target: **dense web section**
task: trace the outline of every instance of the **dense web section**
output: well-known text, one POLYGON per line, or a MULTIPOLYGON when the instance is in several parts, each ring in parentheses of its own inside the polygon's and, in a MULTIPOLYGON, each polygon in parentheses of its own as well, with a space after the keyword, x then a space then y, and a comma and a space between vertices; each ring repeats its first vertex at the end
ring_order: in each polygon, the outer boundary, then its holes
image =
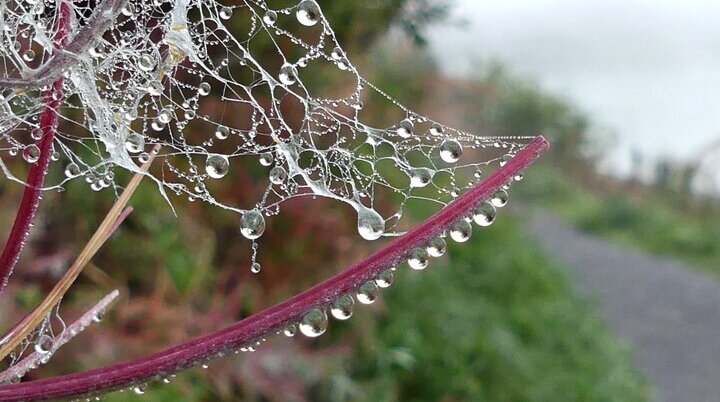
POLYGON ((62 76, 61 123, 53 144, 51 168, 57 165, 64 173, 60 181, 47 183, 48 189, 61 189, 70 180, 85 180, 93 190, 119 191, 114 175, 118 168, 140 173, 140 165, 156 152, 156 162, 147 174, 169 201, 175 195, 196 199, 238 213, 241 234, 255 243, 265 230, 265 219, 280 212, 282 202, 299 197, 327 197, 350 205, 358 214, 358 233, 367 240, 402 234, 400 220, 408 200, 423 199, 443 206, 478 181, 486 170, 498 167, 526 143, 529 137, 485 137, 456 130, 407 109, 362 77, 348 58, 315 0, 292 1, 282 7, 259 0, 243 0, 231 5, 209 0, 75 0, 69 3, 73 11, 71 37, 65 49, 56 49, 52 42, 59 0, 6 0, 0 8, 0 167, 8 178, 20 182, 28 165, 37 162, 41 151, 35 143, 43 134, 38 120, 44 106, 43 91, 62 76), (252 158, 267 175, 267 188, 256 204, 239 206, 213 192, 213 182, 229 178, 242 158, 252 158), (370 102, 387 102, 403 118, 381 123, 364 112, 370 102), (332 69, 344 85, 324 88, 321 74, 332 69), (259 53, 273 47, 278 56, 267 62, 259 53))

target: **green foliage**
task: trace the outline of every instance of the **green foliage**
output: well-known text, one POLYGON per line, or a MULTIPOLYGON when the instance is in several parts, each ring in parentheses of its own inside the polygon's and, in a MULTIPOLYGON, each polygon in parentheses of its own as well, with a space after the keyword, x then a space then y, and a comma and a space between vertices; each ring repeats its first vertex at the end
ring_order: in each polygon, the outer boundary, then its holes
POLYGON ((503 221, 489 230, 477 231, 469 243, 450 248, 450 261, 434 263, 426 272, 399 272, 398 284, 382 295, 389 309, 365 336, 353 364, 354 378, 363 380, 363 395, 352 400, 364 401, 551 401, 644 401, 647 390, 631 366, 628 354, 570 290, 563 273, 514 229, 519 222, 503 221))

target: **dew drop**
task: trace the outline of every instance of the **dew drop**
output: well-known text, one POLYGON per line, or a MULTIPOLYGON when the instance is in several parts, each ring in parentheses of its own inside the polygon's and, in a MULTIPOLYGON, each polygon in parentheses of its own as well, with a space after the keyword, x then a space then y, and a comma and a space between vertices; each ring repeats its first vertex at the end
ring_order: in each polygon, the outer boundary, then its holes
POLYGON ((132 4, 127 4, 121 9, 121 13, 126 16, 131 16, 134 14, 135 10, 135 6, 132 4))
POLYGON ((147 389, 147 384, 140 384, 138 385, 137 385, 132 388, 133 392, 137 395, 144 395, 147 389))
POLYGON ((145 143, 144 137, 137 133, 131 133, 127 135, 125 142, 125 147, 128 152, 132 153, 136 153, 140 152, 144 149, 145 143))
POLYGON ((48 335, 44 334, 37 339, 34 347, 36 352, 40 354, 46 354, 50 352, 54 346, 54 342, 53 338, 48 335))
POLYGON ((215 137, 221 140, 227 139, 229 135, 229 130, 227 127, 223 126, 218 126, 215 132, 215 137))
POLYGON ((428 254, 426 250, 422 248, 415 248, 410 251, 408 258, 408 265, 414 270, 422 270, 428 267, 429 263, 429 258, 428 254))
POLYGON ((434 175, 434 171, 428 168, 414 168, 409 171, 410 181, 410 186, 415 188, 419 188, 427 186, 431 182, 434 175))
POLYGON ((158 121, 164 124, 166 124, 170 122, 172 118, 172 113, 171 109, 167 108, 165 108, 161 110, 161 111, 158 115, 158 121))
POLYGON ((210 84, 206 82, 202 82, 198 87, 198 94, 201 96, 205 96, 209 95, 211 90, 211 86, 210 84))
POLYGON ((447 249, 447 244, 445 240, 441 236, 436 236, 431 239, 428 243, 426 249, 428 254, 433 257, 441 257, 446 253, 447 249))
POLYGON ((434 136, 438 136, 442 135, 444 130, 443 129, 441 125, 437 123, 434 123, 430 129, 430 133, 434 136))
POLYGON ((255 274, 261 273, 260 272, 262 268, 260 263, 256 262, 255 262, 251 264, 251 272, 255 274))
POLYGON ((451 139, 447 139, 440 145, 440 155, 442 160, 448 163, 453 163, 457 162, 460 158, 462 154, 462 145, 458 141, 451 139))
POLYGON ((22 154, 24 160, 29 163, 36 163, 39 159, 41 154, 41 150, 36 144, 31 144, 24 147, 22 154))
POLYGON ((483 201, 474 208, 472 212, 474 222, 480 226, 485 227, 490 226, 494 222, 497 213, 494 205, 487 201, 483 201))
POLYGON ((450 235, 453 240, 460 243, 468 241, 471 236, 472 232, 472 227, 468 221, 461 219, 452 224, 450 228, 450 235))
POLYGON ((36 55, 34 51, 31 49, 27 49, 23 54, 23 60, 27 61, 31 61, 35 59, 36 55))
POLYGON ((299 325, 299 329, 305 336, 312 337, 317 337, 323 334, 326 330, 328 326, 328 318, 324 309, 318 308, 314 308, 305 315, 299 325))
POLYGON ((367 281, 358 288, 356 293, 358 301, 363 304, 371 304, 375 302, 377 298, 378 292, 378 287, 374 281, 367 281))
POLYGON ((339 320, 345 320, 349 319, 352 315, 355 302, 351 295, 347 294, 344 294, 334 301, 330 309, 331 315, 335 318, 339 320))
POLYGON ((272 154, 270 153, 264 153, 260 155, 259 161, 262 166, 267 166, 265 167, 272 165, 274 158, 272 154))
POLYGON ((80 170, 79 166, 75 163, 71 161, 66 167, 64 171, 66 177, 68 178, 72 178, 76 177, 80 174, 80 170))
POLYGON ((147 72, 149 72, 153 70, 155 64, 152 59, 149 55, 143 55, 139 58, 138 63, 140 70, 147 72))
POLYGON ((149 154, 147 152, 143 152, 138 156, 138 160, 143 164, 148 162, 150 157, 149 158, 149 154))
POLYGON ((263 21, 266 25, 270 26, 274 26, 277 20, 277 14, 276 12, 272 10, 268 10, 264 15, 263 17, 263 21))
POLYGON ((505 166, 512 158, 512 155, 508 154, 502 156, 499 163, 501 167, 505 166))
POLYGON ((294 324, 290 324, 283 330, 283 334, 288 337, 293 337, 297 332, 297 326, 294 324))
POLYGON ((317 24, 320 18, 321 14, 320 8, 315 0, 304 0, 299 3, 296 15, 297 20, 303 25, 308 26, 313 26, 317 24))
POLYGON ((500 208, 506 206, 508 202, 509 197, 507 191, 503 190, 497 190, 493 195, 491 199, 491 203, 496 207, 500 208))
POLYGON ((276 184, 281 184, 285 181, 287 177, 287 173, 285 169, 284 168, 280 166, 276 166, 271 169, 269 173, 269 178, 271 183, 276 184))
POLYGON ((38 140, 40 140, 43 136, 43 130, 39 128, 36 128, 31 131, 31 138, 37 141, 38 140))
POLYGON ((413 122, 409 119, 403 119, 399 124, 396 131, 399 136, 403 138, 408 138, 412 136, 414 128, 414 126, 413 122))
POLYGON ((376 210, 361 206, 358 212, 358 221, 357 225, 359 234, 366 240, 373 241, 379 239, 385 231, 385 222, 381 215, 376 210))
POLYGON ((261 237, 265 230, 265 221, 263 216, 261 212, 257 210, 251 210, 244 213, 240 220, 240 226, 242 235, 248 239, 253 240, 261 237))
POLYGON ((227 20, 231 18, 233 13, 233 10, 229 7, 222 7, 219 13, 220 18, 224 20, 227 20))
POLYGON ((379 274, 375 280, 376 285, 380 288, 387 288, 391 286, 393 282, 394 278, 393 270, 389 269, 384 271, 383 271, 379 274))
POLYGON ((294 85, 297 81, 297 71, 293 64, 285 63, 281 68, 279 73, 278 78, 281 83, 285 85, 294 85))
POLYGON ((343 50, 339 47, 335 47, 332 51, 331 54, 331 58, 337 61, 341 60, 344 58, 344 54, 343 50))
POLYGON ((214 179, 219 179, 227 175, 229 171, 229 161, 227 156, 218 154, 212 154, 207 157, 206 162, 205 169, 208 175, 209 176, 214 179))

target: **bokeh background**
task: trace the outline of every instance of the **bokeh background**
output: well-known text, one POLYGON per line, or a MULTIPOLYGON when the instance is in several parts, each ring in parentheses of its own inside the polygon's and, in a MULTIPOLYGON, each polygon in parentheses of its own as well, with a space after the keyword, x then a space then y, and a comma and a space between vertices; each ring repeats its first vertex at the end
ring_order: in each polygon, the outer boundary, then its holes
MULTIPOLYGON (((634 344, 618 335, 599 314, 595 299, 577 291, 567 267, 524 229, 532 214, 554 214, 577 229, 659 257, 678 260, 716 280, 720 263, 720 219, 717 166, 720 157, 718 67, 720 5, 707 2, 509 0, 501 2, 462 0, 319 1, 343 46, 362 74, 399 101, 424 114, 458 128, 489 135, 547 135, 554 148, 511 191, 511 203, 491 228, 476 231, 469 243, 450 246, 449 254, 422 273, 399 272, 395 283, 373 306, 359 308, 349 322, 332 322, 330 330, 318 340, 277 338, 258 350, 180 374, 169 384, 153 384, 141 399, 161 401, 643 401, 656 397, 652 382, 633 359, 634 344)), ((131 200, 134 212, 101 251, 62 303, 62 316, 69 320, 113 288, 121 289, 122 297, 104 320, 61 349, 48 364, 27 377, 38 378, 85 369, 150 353, 234 322, 302 290, 363 257, 379 246, 361 241, 355 230, 355 215, 333 201, 289 201, 262 238, 262 273, 255 275, 249 269, 250 246, 239 234, 236 218, 203 204, 175 198, 176 217, 151 183, 144 183, 131 200)), ((71 183, 63 193, 47 193, 18 269, 0 299, 2 323, 12 323, 42 299, 87 240, 115 199, 109 192, 93 193, 82 183, 71 183)), ((235 169, 217 189, 249 206, 262 191, 266 173, 251 163, 235 169)), ((0 231, 8 233, 23 188, 6 180, 0 181, 0 231)), ((317 71, 317 79, 328 88, 341 85, 330 72, 317 71)), ((114 392, 106 401, 137 400, 138 396, 114 392)), ((419 206, 410 213, 418 222, 429 214, 419 206)), ((392 111, 368 105, 379 117, 392 111)), ((278 56, 268 47, 266 58, 278 56)))

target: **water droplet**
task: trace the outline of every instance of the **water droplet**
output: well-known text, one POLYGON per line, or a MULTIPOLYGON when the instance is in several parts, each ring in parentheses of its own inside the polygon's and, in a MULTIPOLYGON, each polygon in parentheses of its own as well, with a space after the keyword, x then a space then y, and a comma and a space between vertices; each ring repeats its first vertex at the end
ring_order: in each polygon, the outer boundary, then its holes
POLYGON ((440 155, 442 160, 448 163, 453 163, 457 162, 460 158, 462 154, 462 145, 458 141, 451 139, 447 139, 440 145, 440 155))
POLYGON ((271 183, 276 184, 281 184, 285 181, 287 177, 287 173, 285 169, 284 168, 280 166, 276 166, 271 169, 269 173, 269 178, 271 183))
POLYGON ((320 18, 321 14, 320 8, 315 0, 304 0, 299 3, 296 15, 297 20, 303 25, 308 26, 313 26, 317 24, 320 18))
POLYGON ((138 156, 138 160, 143 164, 148 162, 149 160, 149 155, 147 152, 143 152, 138 156))
POLYGON ((293 337, 297 332, 297 328, 295 324, 290 324, 283 330, 283 334, 288 337, 293 337))
POLYGON ((155 131, 161 131, 165 128, 165 124, 160 121, 160 120, 156 118, 155 120, 154 118, 151 124, 151 128, 155 131))
POLYGON ((211 178, 215 179, 219 179, 225 176, 229 171, 229 159, 224 155, 216 154, 212 154, 207 157, 205 169, 207 173, 211 178))
POLYGON ((255 262, 251 264, 251 272, 255 274, 260 273, 261 269, 262 268, 260 263, 256 262, 255 262))
POLYGON ((500 164, 501 167, 506 165, 512 158, 512 155, 508 154, 501 156, 500 164))
POLYGON ((77 177, 80 173, 80 169, 79 167, 76 163, 72 162, 66 166, 64 173, 67 178, 72 178, 77 177))
POLYGON ((280 82, 285 85, 294 85, 297 81, 297 71, 294 65, 289 63, 285 63, 281 68, 278 77, 280 82))
POLYGON ((419 188, 427 186, 431 182, 434 175, 434 171, 428 168, 414 168, 409 171, 410 181, 410 186, 412 187, 419 188))
POLYGON ((270 26, 274 26, 277 20, 277 14, 276 12, 272 10, 268 10, 264 15, 263 17, 263 21, 266 25, 270 26))
POLYGON ((342 59, 344 58, 344 54, 343 50, 339 47, 335 47, 332 51, 331 54, 331 58, 337 61, 342 59))
POLYGON ((222 7, 219 13, 220 18, 224 20, 228 20, 232 16, 233 12, 233 10, 229 7, 222 7))
POLYGON ((259 161, 262 166, 267 166, 265 167, 272 165, 274 158, 272 154, 270 153, 264 153, 260 155, 259 161))
POLYGON ((135 386, 132 389, 134 393, 138 395, 144 395, 147 389, 147 384, 140 384, 135 386))
POLYGON ((461 219, 452 224, 450 228, 450 235, 453 240, 460 243, 465 242, 471 237, 472 231, 472 227, 468 221, 461 219))
POLYGON ((358 301, 363 304, 371 304, 375 302, 377 298, 378 292, 378 287, 374 281, 367 281, 358 288, 356 293, 358 301))
POLYGON ((104 313, 105 314, 103 310, 100 310, 93 315, 92 320, 93 322, 97 323, 101 322, 104 317, 104 313))
POLYGON ((135 6, 132 4, 127 4, 121 9, 121 13, 126 16, 131 16, 134 14, 135 10, 135 6))
POLYGON ((333 317, 339 320, 345 320, 349 319, 352 315, 355 302, 351 295, 347 294, 344 294, 334 301, 332 305, 330 310, 333 317))
POLYGON ((513 177, 514 181, 518 182, 523 180, 524 179, 524 175, 523 173, 519 173, 513 177))
POLYGON ((27 49, 23 54, 23 56, 22 56, 25 61, 30 61, 34 60, 36 56, 35 52, 31 49, 27 49))
POLYGON ((227 127, 223 126, 218 126, 215 132, 216 139, 217 138, 221 140, 227 139, 229 135, 229 130, 227 127))
POLYGON ((508 202, 509 197, 507 192, 504 190, 497 190, 493 195, 491 199, 491 203, 496 207, 500 208, 505 206, 508 202))
POLYGON ((429 264, 429 258, 428 254, 426 250, 422 248, 415 248, 410 251, 408 258, 408 265, 414 270, 422 270, 426 268, 429 264))
POLYGON ((404 119, 398 124, 397 131, 396 131, 399 136, 403 138, 409 138, 413 133, 414 127, 414 123, 409 119, 404 119))
POLYGON ((381 215, 373 209, 367 208, 362 205, 358 211, 358 233, 366 240, 373 241, 379 239, 385 231, 385 222, 381 215))
POLYGON ((128 152, 132 153, 136 153, 140 152, 144 149, 145 143, 144 137, 137 133, 131 133, 127 135, 125 142, 125 147, 128 152))
POLYGON ((494 221, 496 217, 496 210, 494 206, 490 203, 486 201, 483 201, 474 208, 472 212, 473 219, 477 225, 484 227, 490 226, 494 221))
POLYGON ((43 136, 43 130, 39 128, 36 128, 31 131, 31 138, 37 141, 38 140, 40 140, 43 136))
POLYGON ((168 108, 165 108, 161 110, 161 111, 158 115, 158 121, 164 124, 166 124, 170 122, 172 118, 172 110, 168 108))
POLYGON ((39 159, 41 154, 41 150, 38 146, 34 144, 30 144, 23 148, 22 156, 25 161, 29 163, 36 163, 39 159))
POLYGON ((314 308, 305 315, 299 325, 299 329, 305 336, 312 337, 317 337, 323 334, 326 330, 328 326, 328 318, 324 309, 318 308, 314 308))
POLYGON ((40 354, 46 354, 50 352, 54 346, 54 342, 53 338, 46 334, 43 334, 37 339, 34 347, 36 352, 40 354))
POLYGON ((138 63, 140 70, 147 72, 153 71, 155 64, 152 58, 148 55, 143 55, 139 58, 138 63))
POLYGON ((211 89, 211 85, 205 81, 198 86, 198 94, 202 96, 206 96, 210 94, 211 89))
POLYGON ((482 175, 482 170, 479 168, 478 167, 474 173, 474 177, 476 178, 480 178, 482 175))
POLYGON ((149 84, 147 89, 149 94, 153 96, 157 96, 161 95, 164 89, 162 82, 158 80, 154 80, 156 81, 153 81, 149 84))
POLYGON ((251 240, 261 237, 265 230, 265 221, 263 216, 261 212, 257 210, 251 210, 245 212, 241 218, 240 221, 241 232, 243 236, 251 240))
POLYGON ((380 288, 387 288, 391 286, 393 282, 394 278, 393 270, 389 269, 384 271, 383 271, 379 274, 375 280, 376 285, 380 288))
POLYGON ((441 257, 446 253, 447 249, 447 244, 445 240, 441 236, 436 236, 431 239, 426 247, 428 254, 433 257, 441 257))
POLYGON ((438 136, 442 135, 444 130, 443 129, 441 125, 437 123, 434 123, 430 129, 430 133, 434 136, 438 136))

